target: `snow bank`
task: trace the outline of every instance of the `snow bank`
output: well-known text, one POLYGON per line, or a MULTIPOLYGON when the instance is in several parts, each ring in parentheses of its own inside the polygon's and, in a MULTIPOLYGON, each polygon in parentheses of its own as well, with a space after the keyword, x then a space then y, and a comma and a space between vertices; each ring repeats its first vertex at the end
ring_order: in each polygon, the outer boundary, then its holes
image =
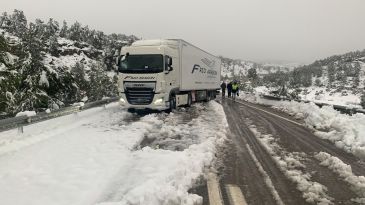
POLYGON ((214 157, 217 145, 222 143, 225 138, 227 123, 223 109, 217 102, 210 102, 207 110, 199 105, 195 105, 197 109, 202 113, 198 117, 183 125, 181 121, 184 116, 173 113, 161 120, 151 119, 153 126, 145 136, 150 140, 155 140, 151 144, 133 153, 133 167, 126 169, 118 175, 123 177, 117 180, 118 192, 107 195, 111 198, 99 203, 103 205, 131 204, 164 205, 183 204, 190 205, 203 203, 201 197, 187 192, 194 184, 204 172, 205 168, 209 167, 214 157), (173 151, 177 149, 183 151, 173 151))
POLYGON ((360 113, 355 114, 351 116, 343 114, 335 110, 330 106, 325 106, 321 108, 312 103, 303 103, 293 102, 282 101, 273 103, 276 108, 291 114, 298 118, 303 118, 307 126, 315 129, 315 135, 323 139, 331 140, 338 147, 354 154, 363 159, 365 159, 365 115, 360 113))
POLYGON ((337 174, 345 181, 350 184, 355 192, 360 198, 353 199, 353 201, 359 203, 363 204, 365 201, 365 177, 363 176, 358 176, 354 175, 352 171, 351 166, 344 163, 338 158, 331 155, 325 152, 321 152, 315 155, 316 160, 317 159, 321 162, 320 164, 327 167, 331 170, 337 174))
POLYGON ((316 204, 325 205, 333 204, 332 197, 328 196, 327 191, 327 187, 317 182, 311 180, 311 175, 304 172, 306 166, 300 162, 305 160, 306 154, 304 153, 293 152, 293 153, 288 152, 281 147, 280 147, 275 138, 271 135, 265 135, 260 133, 254 125, 250 125, 250 129, 255 135, 258 139, 260 143, 267 151, 273 158, 280 170, 284 173, 287 178, 297 185, 297 189, 301 192, 303 197, 307 202, 316 204))
POLYGON ((71 115, 53 119, 25 127, 24 134, 17 134, 15 130, 0 133, 0 197, 3 204, 52 204, 57 205, 82 204, 127 204, 166 205, 181 204, 192 205, 202 202, 202 197, 187 192, 209 167, 214 157, 216 146, 224 141, 227 124, 222 106, 215 102, 211 102, 204 106, 198 104, 190 109, 168 114, 152 114, 141 117, 128 113, 115 104, 108 105, 107 109, 95 108, 81 112, 76 115, 71 115), (146 137, 150 137, 152 132, 154 143, 147 143, 143 148, 138 146, 146 137), (179 144, 184 145, 178 150, 174 149, 179 144))
POLYGON ((36 116, 36 112, 34 111, 22 111, 24 112, 20 112, 16 114, 16 117, 22 116, 26 116, 31 117, 32 116, 36 116))

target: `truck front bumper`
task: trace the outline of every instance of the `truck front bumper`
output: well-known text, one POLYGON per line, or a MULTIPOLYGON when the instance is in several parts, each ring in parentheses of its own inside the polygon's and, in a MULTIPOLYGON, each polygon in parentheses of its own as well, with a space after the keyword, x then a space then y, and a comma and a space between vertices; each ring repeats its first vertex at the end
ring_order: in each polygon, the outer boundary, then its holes
POLYGON ((130 104, 127 99, 124 93, 120 93, 120 97, 119 104, 124 108, 128 108, 143 109, 160 110, 164 110, 169 109, 169 104, 168 100, 166 103, 165 98, 165 94, 155 94, 151 104, 146 105, 142 105, 130 104))

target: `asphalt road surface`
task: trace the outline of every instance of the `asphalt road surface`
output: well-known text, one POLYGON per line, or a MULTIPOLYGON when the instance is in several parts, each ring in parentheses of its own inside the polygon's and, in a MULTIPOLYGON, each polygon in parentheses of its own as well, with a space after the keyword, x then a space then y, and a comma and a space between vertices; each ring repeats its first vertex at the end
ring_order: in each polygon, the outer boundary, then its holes
POLYGON ((320 164, 319 160, 315 156, 320 152, 325 152, 351 166, 354 176, 365 176, 365 167, 362 161, 356 157, 336 147, 330 142, 316 137, 310 129, 303 126, 301 121, 297 120, 286 114, 271 108, 242 101, 233 101, 225 98, 221 102, 225 111, 230 129, 227 146, 220 153, 221 164, 218 175, 224 204, 233 204, 228 192, 227 185, 234 185, 239 187, 242 192, 246 202, 251 205, 294 204, 360 204, 354 201, 364 196, 364 189, 360 189, 348 183, 335 172, 329 168, 320 164), (269 141, 269 148, 264 144, 269 141), (276 159, 281 159, 280 164, 276 159))

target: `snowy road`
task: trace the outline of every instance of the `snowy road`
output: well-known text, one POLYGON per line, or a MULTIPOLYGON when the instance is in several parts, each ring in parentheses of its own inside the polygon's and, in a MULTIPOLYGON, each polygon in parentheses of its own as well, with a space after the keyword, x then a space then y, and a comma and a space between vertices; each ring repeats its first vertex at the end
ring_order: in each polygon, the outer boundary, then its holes
POLYGON ((128 113, 120 108, 117 104, 111 104, 105 108, 95 108, 73 115, 66 116, 46 121, 25 127, 23 134, 18 134, 15 129, 0 133, 0 196, 1 204, 32 205, 54 205, 127 204, 144 204, 149 205, 166 204, 198 204, 202 202, 202 197, 190 192, 194 185, 199 182, 211 165, 218 145, 223 143, 226 135, 226 119, 222 108, 216 101, 205 104, 197 104, 188 109, 181 109, 173 113, 167 114, 162 113, 139 116, 128 113))
MULTIPOLYGON (((226 149, 221 152, 223 163, 221 170, 221 186, 228 184, 237 184, 241 189, 248 204, 322 204, 365 204, 365 164, 358 158, 342 150, 329 141, 323 140, 314 135, 311 130, 302 125, 302 122, 271 108, 241 101, 236 103, 226 98, 222 103, 226 114, 230 129, 229 135, 229 142, 226 149)), ((227 194, 222 188, 225 202, 229 204, 227 194)))

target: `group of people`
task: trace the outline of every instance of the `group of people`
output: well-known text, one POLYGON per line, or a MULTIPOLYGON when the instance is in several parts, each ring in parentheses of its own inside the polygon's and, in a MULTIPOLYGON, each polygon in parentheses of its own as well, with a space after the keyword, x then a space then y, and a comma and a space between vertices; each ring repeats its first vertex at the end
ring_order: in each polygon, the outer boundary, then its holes
POLYGON ((236 95, 239 96, 239 84, 235 79, 233 82, 229 82, 227 85, 225 81, 221 84, 222 94, 223 99, 225 96, 225 92, 227 88, 228 94, 229 99, 231 97, 235 99, 236 95))

